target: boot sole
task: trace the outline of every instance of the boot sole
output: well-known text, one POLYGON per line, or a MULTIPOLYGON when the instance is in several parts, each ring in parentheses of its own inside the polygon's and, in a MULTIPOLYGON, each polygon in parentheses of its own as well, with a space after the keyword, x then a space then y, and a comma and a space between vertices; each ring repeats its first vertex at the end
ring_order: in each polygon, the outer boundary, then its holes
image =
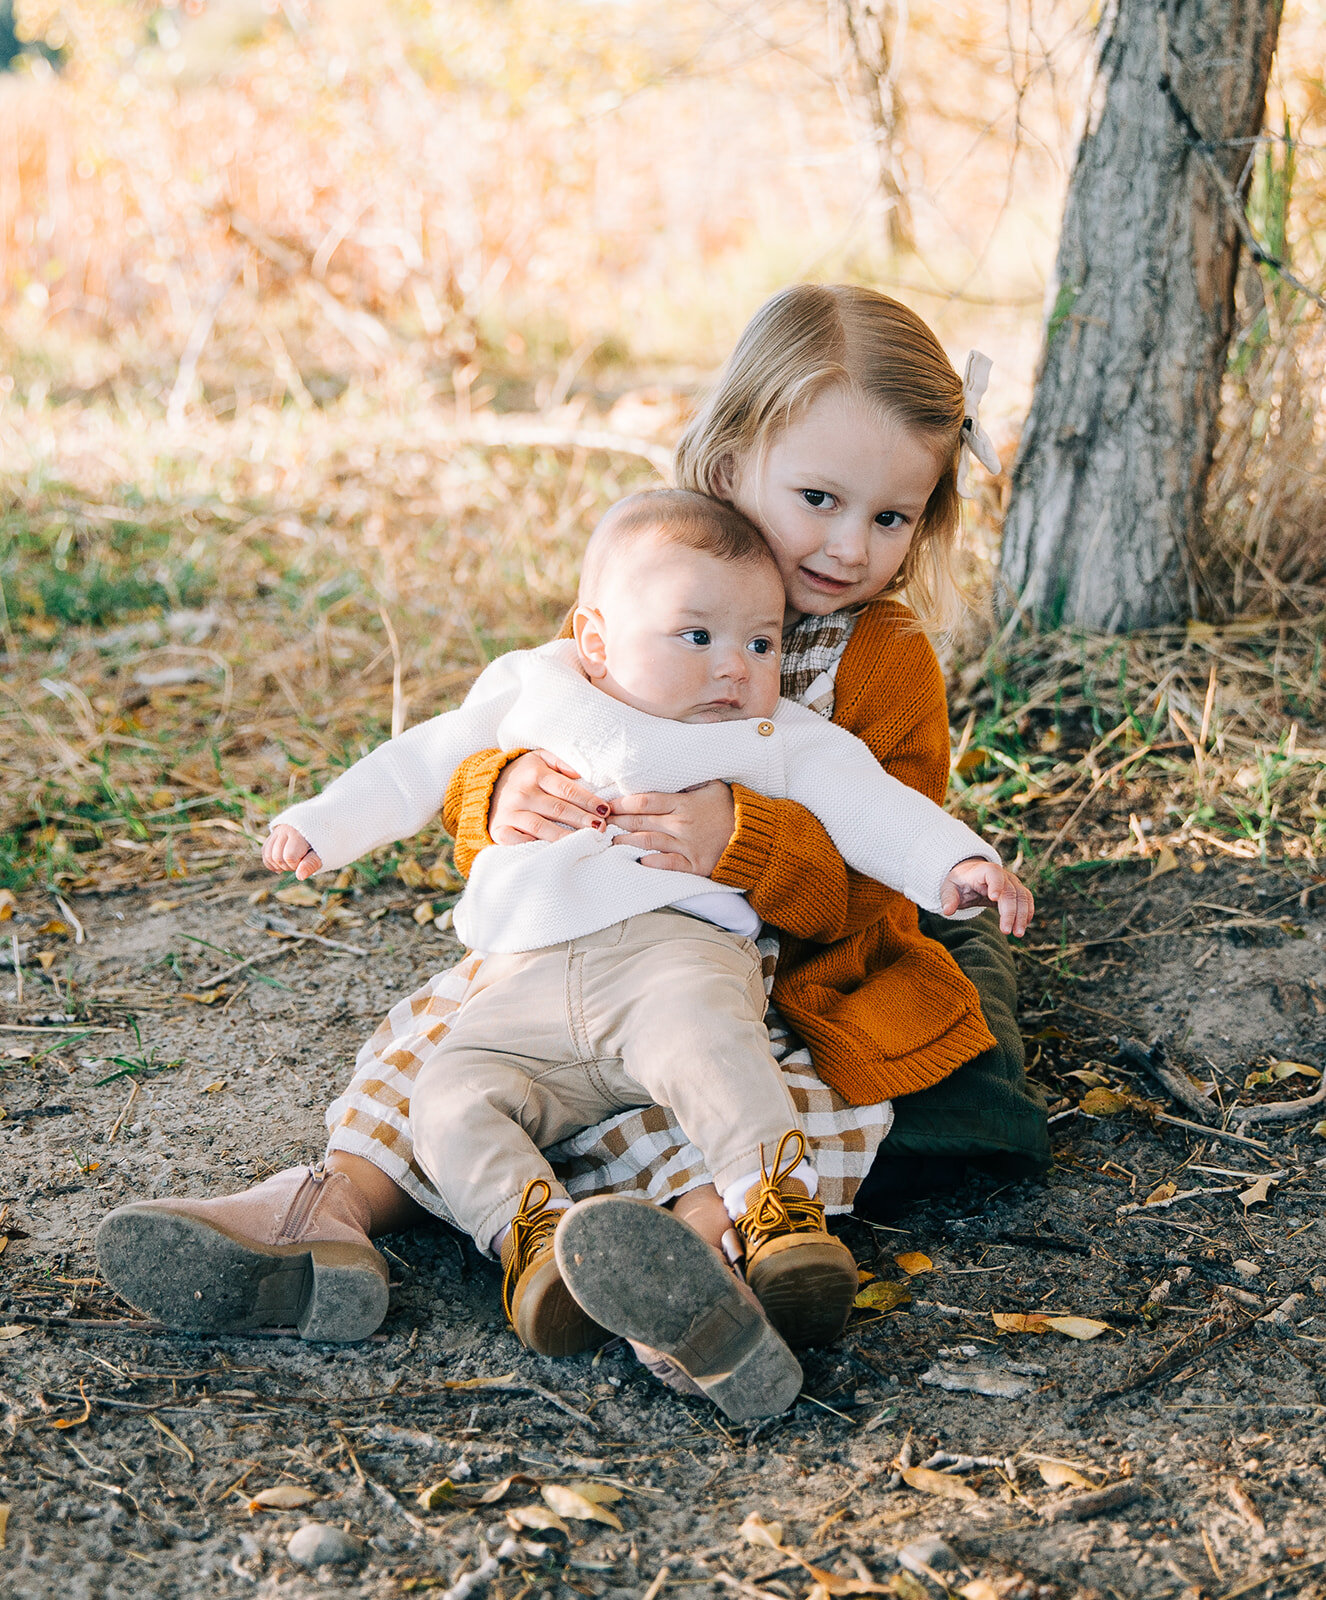
POLYGON ((261 1247, 190 1215, 157 1207, 130 1205, 116 1209, 103 1220, 96 1234, 97 1261, 108 1283, 126 1300, 175 1330, 204 1333, 240 1332, 262 1326, 295 1326, 304 1340, 350 1342, 368 1337, 381 1324, 388 1306, 387 1264, 371 1245, 336 1240, 261 1247))
POLYGON ((746 1422, 781 1413, 791 1406, 800 1391, 803 1373, 795 1357, 702 1237, 667 1211, 645 1201, 621 1196, 598 1196, 567 1210, 555 1234, 556 1260, 564 1282, 590 1317, 612 1332, 649 1345, 680 1367, 734 1422, 746 1422))
POLYGON ((770 1321, 790 1347, 797 1348, 833 1343, 845 1328, 858 1289, 859 1273, 849 1249, 827 1234, 819 1237, 792 1234, 771 1242, 748 1264, 747 1280, 770 1321))

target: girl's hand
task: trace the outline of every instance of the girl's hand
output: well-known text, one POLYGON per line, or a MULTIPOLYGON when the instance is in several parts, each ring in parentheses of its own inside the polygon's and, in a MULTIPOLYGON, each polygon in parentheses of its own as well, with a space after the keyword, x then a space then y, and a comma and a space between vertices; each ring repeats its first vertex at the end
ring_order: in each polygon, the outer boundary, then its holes
POLYGON ((729 784, 713 781, 679 794, 653 793, 622 797, 612 803, 612 821, 624 831, 611 842, 630 845, 651 853, 641 858, 644 866, 710 876, 728 845, 735 830, 735 804, 729 784))
POLYGON ((302 834, 289 825, 281 824, 273 829, 263 847, 262 862, 272 872, 294 871, 298 880, 304 880, 322 868, 322 860, 302 834))
POLYGON ((958 910, 987 904, 998 907, 1001 932, 1020 937, 1024 934, 1034 911, 1033 896, 1017 877, 999 864, 980 858, 969 858, 956 865, 941 887, 941 910, 946 917, 958 910))
POLYGON ((488 827, 490 837, 499 846, 540 840, 554 841, 573 829, 588 827, 603 830, 611 808, 579 782, 580 775, 545 749, 528 752, 505 766, 494 786, 489 808, 488 827))

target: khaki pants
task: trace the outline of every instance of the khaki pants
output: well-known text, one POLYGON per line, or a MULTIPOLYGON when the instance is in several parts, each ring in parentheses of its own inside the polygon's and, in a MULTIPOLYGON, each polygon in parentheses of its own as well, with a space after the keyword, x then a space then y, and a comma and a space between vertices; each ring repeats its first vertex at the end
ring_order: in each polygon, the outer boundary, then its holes
POLYGON ((487 956, 448 1033, 418 1072, 409 1114, 416 1159, 458 1222, 485 1250, 516 1213, 527 1182, 543 1176, 556 1196, 566 1194, 540 1151, 614 1113, 656 1103, 670 1107, 687 1137, 702 1151, 719 1190, 761 1167, 786 1131, 801 1124, 768 1040, 760 956, 753 941, 682 913, 662 911, 638 916, 571 943, 519 954, 487 956))

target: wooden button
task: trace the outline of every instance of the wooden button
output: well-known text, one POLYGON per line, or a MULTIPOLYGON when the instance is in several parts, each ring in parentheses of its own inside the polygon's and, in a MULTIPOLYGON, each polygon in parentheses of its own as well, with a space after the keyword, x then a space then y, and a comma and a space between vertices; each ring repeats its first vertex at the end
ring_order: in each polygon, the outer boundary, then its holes
POLYGON ((775 731, 775 727, 772 722, 766 720, 759 723, 756 730, 759 735, 766 737, 771 736, 775 731))

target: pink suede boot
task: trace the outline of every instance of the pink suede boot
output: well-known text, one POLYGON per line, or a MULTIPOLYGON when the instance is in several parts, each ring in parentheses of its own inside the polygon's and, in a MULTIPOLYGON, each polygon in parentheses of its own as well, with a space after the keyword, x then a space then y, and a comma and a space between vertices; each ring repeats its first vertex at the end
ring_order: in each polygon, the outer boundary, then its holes
POLYGON ((345 1175, 316 1168, 290 1168, 241 1193, 205 1201, 182 1198, 135 1202, 119 1207, 104 1218, 96 1233, 97 1260, 107 1281, 123 1298, 174 1329, 201 1332, 237 1332, 260 1326, 296 1326, 305 1340, 350 1341, 366 1338, 382 1323, 388 1305, 388 1268, 369 1239, 370 1205, 345 1175))

